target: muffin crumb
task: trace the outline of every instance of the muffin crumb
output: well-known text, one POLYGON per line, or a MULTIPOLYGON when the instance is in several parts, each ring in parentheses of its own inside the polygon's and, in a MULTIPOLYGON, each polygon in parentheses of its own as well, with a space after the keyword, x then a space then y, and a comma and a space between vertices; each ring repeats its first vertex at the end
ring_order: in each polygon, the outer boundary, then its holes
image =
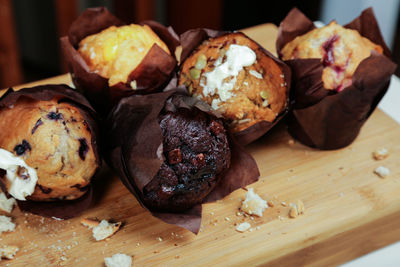
POLYGON ((250 229, 251 225, 249 223, 245 222, 242 223, 236 226, 236 231, 244 233, 242 232, 245 232, 250 229))
POLYGON ((1 192, 0 195, 0 210, 2 210, 6 212, 11 213, 16 203, 16 201, 15 199, 11 197, 12 198, 7 198, 5 194, 6 193, 1 192))
POLYGON ((253 188, 249 188, 247 193, 246 194, 246 198, 242 203, 242 205, 240 209, 250 215, 256 215, 260 217, 262 217, 265 209, 268 208, 267 202, 263 199, 257 194, 255 193, 253 188))
POLYGON ((118 231, 122 224, 121 222, 114 223, 110 223, 106 220, 101 220, 100 222, 95 220, 87 219, 81 219, 81 224, 91 229, 92 229, 93 235, 96 241, 100 241, 110 237, 116 233, 118 231))
POLYGON ((389 154, 388 149, 384 148, 381 148, 376 150, 371 154, 373 154, 373 158, 376 160, 382 160, 388 157, 389 154))
POLYGON ((0 261, 3 257, 3 259, 13 259, 16 254, 19 250, 20 249, 16 246, 10 246, 6 245, 0 248, 0 261))
POLYGON ((375 174, 382 178, 388 177, 387 176, 391 173, 389 169, 388 168, 383 166, 378 166, 380 167, 377 167, 374 171, 375 174))
POLYGON ((106 267, 131 267, 132 265, 132 257, 125 254, 117 253, 118 254, 114 254, 112 257, 108 257, 104 259, 106 267))
POLYGON ((15 231, 15 226, 17 226, 13 223, 11 218, 7 216, 1 215, 0 216, 0 233, 5 232, 11 232, 15 231))

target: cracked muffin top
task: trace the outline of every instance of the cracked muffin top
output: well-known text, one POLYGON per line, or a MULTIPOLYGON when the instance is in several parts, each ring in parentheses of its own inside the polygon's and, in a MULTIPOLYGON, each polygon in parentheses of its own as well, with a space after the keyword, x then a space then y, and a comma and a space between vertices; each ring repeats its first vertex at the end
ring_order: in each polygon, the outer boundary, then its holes
POLYGON ((168 47, 149 26, 132 24, 118 27, 112 26, 96 34, 90 35, 83 39, 79 44, 79 52, 85 60, 91 71, 95 72, 105 78, 109 79, 108 83, 111 86, 120 82, 127 83, 129 75, 138 66, 154 44, 158 45, 161 48, 167 53, 170 54, 168 47))
POLYGON ((34 193, 27 199, 37 200, 77 199, 87 191, 90 180, 97 168, 96 158, 92 146, 92 136, 88 126, 78 108, 67 103, 58 103, 57 98, 50 101, 39 101, 21 98, 12 106, 0 109, 0 147, 22 158, 28 165, 37 171, 38 179, 34 193))
POLYGON ((230 164, 231 154, 225 129, 221 120, 198 110, 189 111, 185 109, 181 109, 176 112, 167 112, 159 117, 163 138, 163 155, 165 159, 155 177, 144 187, 143 194, 143 199, 147 206, 160 211, 182 211, 202 202, 205 197, 211 192, 218 182, 224 171, 229 168, 230 164))
POLYGON ((316 58, 320 58, 324 67, 322 76, 322 80, 326 89, 340 91, 352 84, 352 77, 356 69, 362 60, 370 56, 372 51, 375 51, 382 54, 383 50, 381 46, 375 44, 366 38, 361 36, 357 30, 347 29, 337 24, 334 20, 328 25, 321 28, 317 28, 303 35, 297 37, 293 40, 285 45, 281 52, 283 60, 299 59, 316 58))
POLYGON ((287 86, 283 72, 280 66, 255 42, 242 33, 232 33, 206 40, 198 47, 192 53, 182 64, 179 80, 180 85, 184 84, 191 95, 204 101, 221 113, 228 122, 233 132, 239 132, 261 121, 273 122, 278 115, 285 110, 287 103, 287 86))

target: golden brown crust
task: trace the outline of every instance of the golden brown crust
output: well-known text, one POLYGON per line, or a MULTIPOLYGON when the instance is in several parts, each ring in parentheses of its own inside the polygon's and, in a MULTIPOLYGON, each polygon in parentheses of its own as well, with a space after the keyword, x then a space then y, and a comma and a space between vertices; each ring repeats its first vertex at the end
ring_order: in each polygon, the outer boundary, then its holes
POLYGON ((72 199, 80 198, 87 190, 86 188, 97 167, 96 159, 92 148, 91 133, 83 117, 77 108, 66 103, 57 103, 56 99, 49 101, 36 101, 22 98, 12 107, 0 109, 0 147, 9 151, 23 158, 28 165, 36 170, 38 175, 38 182, 34 192, 28 199, 35 200, 72 199))
POLYGON ((301 36, 296 37, 295 39, 285 45, 281 52, 283 60, 314 58, 321 58, 325 67, 323 71, 322 78, 325 89, 335 89, 340 91, 351 84, 352 77, 356 69, 362 60, 370 56, 372 50, 379 53, 383 53, 383 48, 373 43, 369 40, 361 36, 356 30, 346 29, 332 20, 330 24, 324 27, 315 29, 301 36))
MULTIPOLYGON (((179 81, 180 85, 185 84, 189 89, 190 94, 203 100, 222 113, 227 120, 230 121, 233 132, 238 132, 245 129, 258 122, 263 121, 273 122, 279 113, 285 109, 287 96, 286 94, 287 90, 282 70, 276 62, 266 54, 262 48, 256 43, 241 33, 232 33, 204 41, 184 62, 182 66, 179 81), (202 83, 207 85, 207 79, 204 78, 204 74, 211 72, 216 68, 215 63, 220 57, 223 61, 227 59, 224 55, 232 44, 249 47, 256 55, 256 60, 254 64, 244 67, 238 74, 236 78, 236 82, 232 90, 233 96, 225 101, 221 101, 219 94, 212 95, 204 93, 204 87, 202 83), (191 75, 191 71, 202 65, 197 62, 205 57, 207 62, 203 68, 200 68, 200 73, 199 77, 191 75)), ((230 77, 224 80, 229 82, 230 77)))
POLYGON ((112 26, 96 34, 90 35, 83 39, 79 44, 79 52, 85 60, 91 71, 95 72, 105 78, 109 78, 109 85, 111 86, 120 82, 124 83, 128 82, 128 76, 140 63, 154 44, 162 48, 166 53, 171 54, 165 43, 157 36, 149 26, 145 25, 140 25, 132 24, 118 27, 112 26))

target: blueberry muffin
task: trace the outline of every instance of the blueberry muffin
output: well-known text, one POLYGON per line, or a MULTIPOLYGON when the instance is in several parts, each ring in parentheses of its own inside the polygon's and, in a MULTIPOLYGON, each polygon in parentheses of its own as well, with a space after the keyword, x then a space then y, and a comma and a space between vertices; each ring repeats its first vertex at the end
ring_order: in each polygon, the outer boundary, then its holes
MULTIPOLYGON (((108 79, 109 86, 112 86, 120 82, 127 83, 131 73, 141 62, 153 45, 157 45, 170 55, 168 47, 153 31, 149 26, 132 24, 118 27, 112 25, 98 33, 90 35, 80 41, 78 51, 86 62, 91 71, 96 73, 103 77, 108 79)), ((132 89, 136 89, 134 82, 131 85, 132 89)))
POLYGON ((178 212, 182 211, 202 202, 202 201, 214 188, 222 174, 229 168, 231 155, 227 136, 222 121, 212 116, 198 110, 179 109, 177 112, 167 112, 159 116, 159 121, 162 132, 163 140, 163 155, 165 159, 156 175, 143 189, 143 200, 146 206, 153 210, 178 212))
POLYGON ((47 101, 34 100, 26 97, 21 97, 12 106, 0 108, 0 148, 4 149, 23 159, 27 165, 35 169, 37 173, 38 179, 34 193, 26 199, 38 201, 59 200, 70 200, 79 198, 86 192, 91 179, 98 167, 98 163, 92 145, 92 134, 83 115, 77 107, 66 102, 60 102, 57 98, 47 101))
POLYGON ((224 118, 227 119, 233 132, 239 132, 261 121, 273 122, 279 114, 285 110, 287 105, 287 86, 282 68, 277 63, 262 47, 242 33, 233 33, 206 40, 192 52, 190 56, 182 63, 178 84, 187 86, 189 93, 193 96, 206 102, 216 110, 223 114, 224 118))
POLYGON ((326 89, 340 91, 352 84, 352 77, 356 69, 362 60, 370 56, 372 51, 382 54, 383 48, 379 45, 375 44, 366 38, 361 36, 358 31, 345 28, 333 21, 328 25, 321 28, 317 28, 303 35, 297 37, 293 40, 285 45, 281 51, 283 61, 284 60, 314 58, 320 58, 324 67, 322 75, 322 80, 326 89))

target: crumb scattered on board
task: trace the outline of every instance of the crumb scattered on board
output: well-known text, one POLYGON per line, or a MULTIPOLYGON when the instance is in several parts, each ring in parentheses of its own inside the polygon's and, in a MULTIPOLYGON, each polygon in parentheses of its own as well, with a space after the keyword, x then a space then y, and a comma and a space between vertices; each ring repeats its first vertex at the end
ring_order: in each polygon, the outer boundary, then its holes
POLYGON ((91 229, 92 229, 93 236, 97 242, 98 241, 103 240, 110 237, 118 231, 122 224, 121 222, 113 223, 111 223, 106 220, 101 220, 100 222, 96 220, 88 219, 81 219, 81 224, 91 229))
POLYGON ((384 178, 391 174, 390 169, 387 169, 389 168, 383 166, 378 166, 380 167, 377 167, 374 171, 375 174, 382 178, 384 178))
POLYGON ((389 154, 388 149, 384 148, 382 148, 375 150, 372 154, 374 159, 377 160, 382 160, 388 157, 389 154))
POLYGON ((0 210, 2 210, 6 212, 11 213, 16 203, 16 201, 15 199, 11 197, 12 198, 7 198, 4 192, 0 192, 0 210))
POLYGON ((250 215, 256 215, 260 217, 262 217, 265 209, 268 208, 267 201, 266 201, 259 196, 259 195, 255 193, 253 188, 249 188, 247 194, 246 192, 246 197, 244 201, 243 201, 240 209, 250 215))
POLYGON ((0 233, 5 232, 10 232, 15 231, 15 225, 12 221, 12 218, 8 217, 9 216, 0 215, 0 233))
POLYGON ((250 229, 251 225, 249 223, 245 222, 242 223, 236 226, 236 231, 241 232, 245 232, 250 229))
POLYGON ((8 247, 7 245, 5 246, 0 247, 0 262, 2 258, 3 259, 13 259, 16 254, 19 250, 20 249, 16 246, 13 246, 9 245, 8 247))
POLYGON ((304 214, 305 209, 304 207, 304 203, 300 200, 298 200, 296 204, 292 205, 289 211, 289 217, 291 218, 295 218, 302 214, 304 214))
POLYGON ((131 267, 132 265, 132 257, 125 254, 119 253, 117 254, 115 254, 111 257, 104 258, 105 264, 108 267, 131 267))

